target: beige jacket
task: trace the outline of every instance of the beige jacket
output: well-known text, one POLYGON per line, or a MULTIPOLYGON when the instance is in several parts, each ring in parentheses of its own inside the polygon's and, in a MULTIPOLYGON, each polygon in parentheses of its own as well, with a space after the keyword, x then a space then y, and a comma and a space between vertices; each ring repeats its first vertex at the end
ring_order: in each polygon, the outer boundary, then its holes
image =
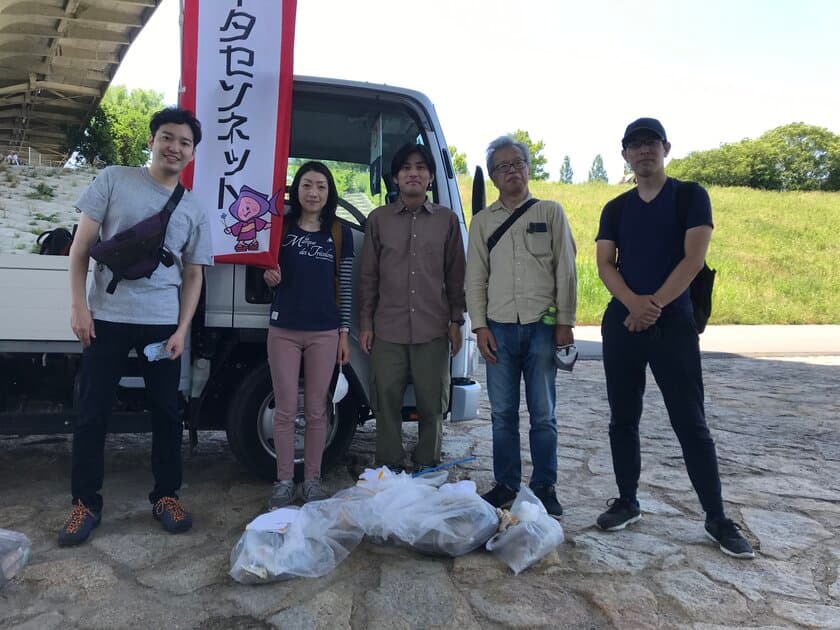
POLYGON ((473 330, 487 326, 487 319, 502 323, 532 323, 539 320, 549 306, 557 306, 557 324, 574 325, 577 304, 576 247, 568 221, 559 202, 541 200, 528 209, 509 229, 488 256, 487 239, 513 212, 497 201, 473 217, 470 227, 466 274, 466 300, 473 330))

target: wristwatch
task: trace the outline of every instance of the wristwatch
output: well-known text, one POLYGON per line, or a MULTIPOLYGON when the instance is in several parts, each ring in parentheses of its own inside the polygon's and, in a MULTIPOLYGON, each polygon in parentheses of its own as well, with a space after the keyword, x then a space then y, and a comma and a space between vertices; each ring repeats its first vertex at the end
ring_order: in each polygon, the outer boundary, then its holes
POLYGON ((462 319, 456 320, 452 320, 451 323, 461 326, 465 323, 465 321, 462 317, 462 319))
POLYGON ((349 333, 350 331, 349 327, 345 327, 340 327, 339 329, 339 333, 349 333))

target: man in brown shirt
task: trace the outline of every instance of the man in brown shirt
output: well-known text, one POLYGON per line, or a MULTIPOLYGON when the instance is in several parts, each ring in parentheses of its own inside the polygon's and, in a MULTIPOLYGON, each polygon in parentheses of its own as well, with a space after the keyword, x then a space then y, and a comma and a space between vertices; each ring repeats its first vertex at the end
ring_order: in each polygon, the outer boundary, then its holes
POLYGON ((363 352, 371 354, 371 401, 377 417, 377 464, 399 469, 403 466, 402 425, 401 408, 409 378, 413 384, 419 421, 418 442, 412 458, 416 467, 434 466, 440 462, 443 414, 448 406, 450 382, 449 357, 456 355, 461 346, 465 297, 464 293, 465 257, 460 224, 452 210, 426 200, 426 193, 434 179, 435 165, 430 150, 423 145, 406 144, 397 151, 391 163, 391 173, 399 190, 399 198, 394 202, 378 208, 369 215, 362 250, 359 282, 360 330, 359 342, 363 352))

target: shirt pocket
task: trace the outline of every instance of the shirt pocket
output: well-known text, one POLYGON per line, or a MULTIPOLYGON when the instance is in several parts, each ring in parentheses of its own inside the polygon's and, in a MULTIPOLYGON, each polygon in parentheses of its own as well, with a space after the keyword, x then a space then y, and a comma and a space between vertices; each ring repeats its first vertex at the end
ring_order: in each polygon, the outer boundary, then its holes
POLYGON ((427 271, 435 271, 444 267, 445 251, 444 242, 440 239, 423 243, 419 249, 422 267, 427 271))
POLYGON ((524 235, 525 245, 527 249, 533 256, 542 257, 551 256, 552 252, 552 241, 550 232, 546 231, 544 232, 526 232, 524 235))

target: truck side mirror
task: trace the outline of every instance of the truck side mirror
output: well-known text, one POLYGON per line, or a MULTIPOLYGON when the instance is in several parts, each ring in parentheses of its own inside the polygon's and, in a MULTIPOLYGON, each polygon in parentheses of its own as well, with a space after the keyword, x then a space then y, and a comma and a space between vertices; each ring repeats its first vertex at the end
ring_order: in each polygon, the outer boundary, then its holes
POLYGON ((486 196, 484 176, 482 168, 480 166, 476 166, 473 180, 472 191, 472 214, 475 215, 486 206, 486 196))

